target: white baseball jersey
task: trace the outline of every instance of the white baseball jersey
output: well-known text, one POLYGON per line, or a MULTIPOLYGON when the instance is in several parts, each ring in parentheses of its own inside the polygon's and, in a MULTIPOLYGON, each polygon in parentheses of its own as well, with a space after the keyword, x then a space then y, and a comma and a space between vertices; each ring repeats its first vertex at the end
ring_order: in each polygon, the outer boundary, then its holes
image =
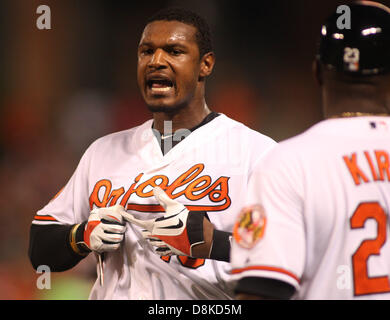
POLYGON ((243 211, 235 226, 234 237, 231 254, 232 271, 236 279, 251 277, 271 278, 285 282, 296 288, 294 299, 390 299, 390 243, 389 239, 390 185, 390 117, 357 117, 324 120, 300 135, 282 142, 267 154, 255 168, 249 183, 248 206, 253 205, 255 214, 250 215, 250 210, 243 211))
MULTIPOLYGON (((108 135, 97 140, 87 149, 71 179, 60 193, 38 213, 33 223, 41 224, 50 223, 73 224, 87 220, 91 209, 98 207, 106 207, 116 204, 121 204, 138 219, 149 219, 161 216, 165 213, 153 195, 153 187, 161 186, 169 196, 187 206, 188 210, 206 210, 211 221, 217 229, 231 232, 236 213, 244 203, 249 177, 255 162, 260 158, 262 154, 277 143, 273 140, 221 114, 221 115, 197 129, 163 156, 157 139, 152 132, 152 119, 135 128, 108 135)), ((233 294, 228 282, 230 268, 229 263, 179 256, 161 257, 155 253, 152 246, 142 237, 140 228, 128 223, 124 241, 118 251, 105 254, 104 265, 104 287, 97 280, 90 294, 91 299, 231 299, 233 294)))

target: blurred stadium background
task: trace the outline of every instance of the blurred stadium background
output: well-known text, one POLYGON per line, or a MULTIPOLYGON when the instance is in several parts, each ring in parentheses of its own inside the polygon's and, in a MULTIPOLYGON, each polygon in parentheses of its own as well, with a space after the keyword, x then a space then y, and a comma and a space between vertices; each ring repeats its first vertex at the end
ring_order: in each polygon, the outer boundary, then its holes
MULTIPOLYGON (((70 178, 83 152, 92 141, 103 135, 138 125, 150 117, 138 92, 136 81, 136 49, 146 18, 162 7, 176 4, 192 9, 205 16, 212 28, 217 59, 216 67, 207 84, 207 100, 211 109, 222 112, 279 141, 301 132, 321 119, 320 94, 311 72, 316 43, 323 19, 340 4, 347 4, 352 1, 275 0, 271 1, 231 1, 213 0, 203 1, 185 0, 175 1, 45 0, 3 0, 0 4, 0 215, 0 299, 86 299, 96 276, 92 255, 70 271, 51 275, 51 290, 39 290, 36 285, 38 275, 32 268, 27 255, 30 223, 35 212, 46 204, 70 178), (40 30, 36 27, 37 7, 44 4, 51 8, 51 30, 40 30)), ((389 1, 381 1, 389 6, 389 1)))

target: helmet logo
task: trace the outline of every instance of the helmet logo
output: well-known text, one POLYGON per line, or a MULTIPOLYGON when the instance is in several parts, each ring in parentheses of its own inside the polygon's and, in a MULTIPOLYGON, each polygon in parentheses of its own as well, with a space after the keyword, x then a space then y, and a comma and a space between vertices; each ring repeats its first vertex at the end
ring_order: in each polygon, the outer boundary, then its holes
POLYGON ((358 48, 354 48, 346 47, 344 50, 344 59, 343 57, 344 63, 348 71, 357 71, 359 70, 360 52, 358 48))

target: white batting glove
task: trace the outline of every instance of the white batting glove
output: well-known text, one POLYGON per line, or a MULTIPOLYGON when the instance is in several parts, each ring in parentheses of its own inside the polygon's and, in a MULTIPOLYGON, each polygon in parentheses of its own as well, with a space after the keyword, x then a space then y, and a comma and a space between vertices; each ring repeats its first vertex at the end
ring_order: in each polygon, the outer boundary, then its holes
POLYGON ((123 221, 122 214, 124 210, 123 206, 117 205, 110 207, 93 209, 85 226, 84 235, 84 240, 83 244, 90 250, 99 253, 110 252, 117 250, 124 238, 124 234, 126 230, 126 226, 123 221))
POLYGON ((137 219, 131 214, 124 211, 122 214, 124 219, 146 230, 143 233, 143 237, 148 240, 153 246, 157 247, 156 252, 161 255, 174 255, 192 256, 192 249, 195 245, 204 243, 203 230, 203 219, 206 213, 200 212, 191 212, 182 204, 172 199, 159 187, 155 187, 153 191, 156 198, 165 211, 164 216, 159 218, 147 220, 141 220, 137 219))
POLYGON ((155 253, 156 253, 161 256, 171 256, 176 254, 178 255, 182 255, 184 254, 180 253, 173 248, 173 250, 163 241, 161 239, 152 236, 152 233, 146 230, 142 230, 142 237, 147 240, 154 248, 155 246, 155 253))

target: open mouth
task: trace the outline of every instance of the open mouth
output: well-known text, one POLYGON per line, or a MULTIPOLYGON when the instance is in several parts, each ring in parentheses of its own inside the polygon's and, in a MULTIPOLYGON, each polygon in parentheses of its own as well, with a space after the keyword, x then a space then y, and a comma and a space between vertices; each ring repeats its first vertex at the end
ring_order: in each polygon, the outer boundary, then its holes
POLYGON ((147 81, 147 87, 153 92, 158 93, 162 93, 167 92, 173 88, 173 83, 171 80, 167 79, 151 79, 147 81))

